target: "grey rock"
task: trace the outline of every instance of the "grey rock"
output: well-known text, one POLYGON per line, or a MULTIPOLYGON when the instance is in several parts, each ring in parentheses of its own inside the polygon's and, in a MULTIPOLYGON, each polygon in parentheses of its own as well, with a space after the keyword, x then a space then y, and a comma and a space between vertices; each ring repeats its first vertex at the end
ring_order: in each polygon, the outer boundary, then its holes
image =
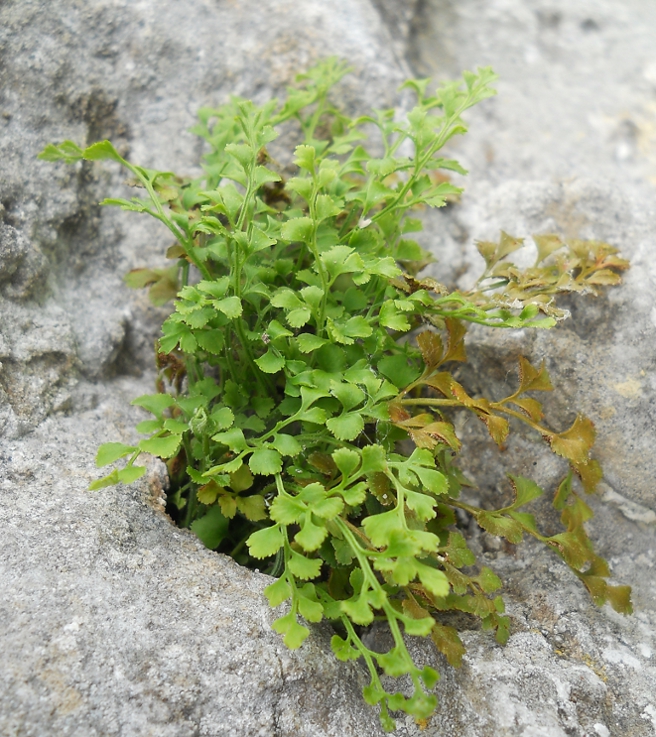
MULTIPOLYGON (((573 320, 548 334, 470 332, 471 382, 492 393, 506 389, 519 352, 538 362, 544 356, 563 397, 546 405, 549 421, 564 428, 579 408, 595 420, 606 478, 589 530, 601 553, 609 558, 618 582, 633 584, 636 615, 622 618, 607 607, 599 611, 563 565, 534 543, 510 551, 471 528, 471 545, 505 580, 513 634, 504 649, 463 621, 468 652, 459 671, 449 667, 427 642, 410 643, 418 658, 438 667, 440 709, 424 731, 401 717, 397 735, 432 737, 591 737, 656 735, 656 618, 654 456, 654 197, 656 150, 651 124, 656 78, 653 44, 656 15, 649 0, 516 0, 335 2, 271 0, 230 4, 160 2, 11 0, 0 5, 0 358, 0 579, 4 583, 0 609, 0 734, 269 736, 380 735, 376 714, 360 700, 365 674, 361 664, 337 664, 329 650, 329 629, 318 627, 301 650, 290 653, 270 627, 273 617, 261 592, 268 580, 204 549, 189 533, 175 529, 162 511, 164 470, 153 462, 145 479, 135 485, 88 493, 96 445, 107 440, 130 441, 138 414, 128 400, 152 387, 152 347, 163 313, 123 286, 120 276, 132 267, 160 264, 170 237, 156 225, 96 205, 103 197, 127 193, 123 174, 106 165, 53 166, 34 159, 46 143, 70 138, 84 145, 108 136, 132 160, 148 166, 193 172, 202 148, 188 130, 200 105, 217 104, 233 93, 261 100, 283 89, 296 72, 327 53, 342 55, 356 67, 339 91, 350 110, 391 105, 406 70, 449 78, 477 65, 492 64, 501 75, 500 96, 467 113, 472 130, 451 149, 471 171, 461 203, 427 217, 426 243, 441 259, 433 272, 446 282, 470 283, 477 267, 474 238, 495 238, 500 227, 522 237, 552 229, 564 235, 605 239, 622 249, 633 265, 622 285, 596 301, 570 302, 573 320)), ((564 469, 530 434, 513 439, 502 459, 477 422, 463 422, 458 430, 477 450, 469 470, 479 481, 479 501, 503 499, 505 470, 522 473, 551 488, 564 469)), ((368 638, 385 642, 386 632, 373 629, 368 638)), ((547 526, 558 522, 542 505, 547 526)))
POLYGON ((261 592, 268 580, 204 549, 192 535, 176 529, 162 511, 162 468, 154 465, 145 481, 97 495, 85 489, 98 472, 92 462, 99 442, 132 436, 136 414, 129 399, 153 389, 153 342, 165 313, 123 286, 121 276, 132 267, 160 264, 170 237, 157 226, 96 205, 105 196, 129 194, 123 173, 103 165, 53 166, 35 159, 46 143, 70 138, 83 145, 107 137, 135 161, 150 166, 193 171, 202 147, 188 131, 200 106, 220 103, 231 93, 266 99, 319 57, 335 52, 349 59, 357 72, 345 81, 340 94, 353 111, 375 103, 392 104, 401 73, 388 46, 388 32, 369 3, 335 5, 329 10, 321 3, 249 2, 236 6, 79 2, 47 3, 22 0, 0 6, 0 152, 4 161, 0 188, 0 391, 2 570, 3 579, 0 732, 4 735, 308 735, 381 735, 376 713, 362 702, 363 673, 359 666, 340 665, 330 653, 330 630, 318 627, 300 652, 290 653, 270 627, 274 616, 261 592))
MULTIPOLYGON (((68 138, 85 145, 110 137, 119 150, 144 166, 193 172, 202 151, 202 142, 189 132, 202 105, 218 104, 234 93, 263 100, 284 90, 298 72, 321 57, 335 53, 349 59, 355 69, 339 92, 352 111, 392 103, 402 74, 388 45, 389 34, 370 3, 336 3, 329 10, 318 2, 304 3, 300 12, 292 2, 245 2, 238 9, 194 4, 183 9, 179 4, 82 3, 69 0, 55 6, 34 0, 13 0, 0 7, 0 154, 4 163, 0 188, 0 295, 11 301, 33 299, 44 313, 64 311, 76 342, 75 360, 63 372, 57 381, 107 378, 125 371, 143 370, 150 365, 153 345, 163 313, 143 310, 142 299, 120 284, 121 275, 138 266, 164 264, 163 254, 171 239, 164 228, 97 205, 105 196, 131 196, 119 169, 85 162, 74 168, 37 161, 36 156, 47 143, 68 138)), ((5 435, 33 428, 51 409, 46 394, 34 395, 34 386, 27 382, 8 396, 11 412, 22 420, 0 427, 5 435), (31 396, 36 401, 15 405, 19 396, 31 396)), ((30 373, 17 356, 12 356, 14 385, 30 373)))
MULTIPOLYGON (((652 3, 600 1, 586 3, 502 1, 459 3, 430 0, 418 7, 407 44, 407 57, 417 72, 452 78, 462 69, 490 64, 500 74, 499 95, 469 113, 470 133, 452 144, 452 153, 470 169, 462 202, 429 216, 427 242, 440 260, 432 272, 446 282, 467 288, 480 272, 482 262, 473 241, 496 239, 501 229, 528 240, 533 233, 556 232, 564 237, 602 239, 619 248, 632 264, 621 285, 596 299, 584 296, 565 301, 573 317, 552 331, 491 331, 472 327, 468 337, 470 364, 462 376, 475 390, 500 397, 515 387, 519 354, 537 363, 544 358, 559 396, 544 396, 547 419, 558 430, 567 428, 579 410, 593 419, 597 432, 596 454, 606 472, 599 495, 588 500, 596 514, 588 528, 598 550, 609 559, 616 581, 633 585, 636 614, 622 618, 607 607, 597 611, 561 563, 532 543, 511 552, 496 550, 474 529, 470 543, 509 584, 509 613, 515 629, 506 648, 497 648, 480 633, 467 633, 469 652, 460 671, 442 667, 442 707, 424 734, 445 735, 649 735, 656 734, 654 634, 655 471, 656 406, 654 348, 656 344, 654 163, 650 113, 653 97, 651 60, 656 19, 652 3)), ((466 468, 478 483, 477 501, 497 505, 508 499, 507 471, 529 475, 551 490, 565 470, 537 437, 520 433, 501 455, 477 419, 461 420, 461 435, 472 450, 466 468)), ((556 533, 558 521, 546 502, 535 504, 545 525, 556 533)))
POLYGON ((5 444, 0 455, 2 548, 0 575, 3 585, 0 619, 3 623, 0 665, 0 734, 36 737, 46 734, 104 737, 111 735, 221 735, 226 737, 288 735, 380 735, 376 714, 359 698, 364 676, 358 668, 338 663, 331 654, 328 629, 317 627, 301 651, 290 652, 270 626, 274 618, 261 591, 270 579, 237 566, 232 560, 206 550, 192 533, 175 528, 163 510, 166 475, 161 462, 153 463, 144 481, 94 494, 86 489, 96 473, 89 461, 99 443, 109 435, 130 440, 127 425, 139 417, 126 411, 130 397, 145 388, 133 379, 119 380, 101 389, 97 408, 69 417, 47 418, 32 435, 5 444))

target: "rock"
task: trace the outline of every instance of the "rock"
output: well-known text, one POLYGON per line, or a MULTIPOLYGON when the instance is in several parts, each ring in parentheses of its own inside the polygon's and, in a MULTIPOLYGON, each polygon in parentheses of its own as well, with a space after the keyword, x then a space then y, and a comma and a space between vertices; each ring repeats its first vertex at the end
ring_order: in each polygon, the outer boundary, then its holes
MULTIPOLYGON (((123 171, 102 164, 82 163, 78 167, 54 166, 35 158, 47 143, 68 138, 85 145, 109 137, 122 152, 144 166, 191 172, 198 164, 202 141, 190 133, 200 106, 218 104, 234 93, 263 100, 284 90, 298 72, 327 54, 340 54, 355 66, 341 88, 342 99, 352 110, 391 105, 403 76, 387 43, 388 32, 369 2, 333 4, 329 12, 320 2, 306 2, 300 12, 292 2, 246 2, 236 8, 180 7, 176 4, 90 3, 62 2, 44 14, 42 1, 21 0, 3 4, 0 14, 0 54, 3 59, 0 90, 0 154, 4 162, 0 190, 0 307, 5 313, 17 299, 37 301, 41 312, 67 321, 77 347, 57 375, 57 384, 71 386, 78 378, 105 379, 126 370, 144 370, 151 365, 152 346, 162 321, 162 311, 143 311, 143 300, 121 284, 122 275, 136 266, 165 264, 163 254, 171 239, 163 227, 97 205, 105 196, 129 196, 123 171)), ((0 433, 13 436, 33 427, 56 408, 45 388, 41 392, 29 381, 30 367, 14 354, 5 363, 11 376, 0 380, 13 385, 4 414, 21 418, 0 428, 0 433)), ((41 342, 48 341, 47 327, 35 324, 41 342)))
POLYGON ((3 623, 0 707, 0 732, 4 735, 159 735, 304 736, 381 735, 376 714, 360 698, 364 674, 356 667, 341 664, 332 656, 327 628, 316 628, 302 650, 291 653, 270 626, 275 616, 261 593, 270 578, 242 569, 230 559, 207 550, 192 533, 175 528, 163 510, 166 475, 161 463, 152 464, 145 481, 96 493, 86 491, 96 473, 89 461, 107 436, 128 438, 136 412, 125 412, 132 394, 144 388, 132 380, 117 380, 100 389, 98 408, 69 417, 47 418, 32 435, 4 444, 0 458, 2 539, 1 579, 4 585, 0 616, 3 623))
MULTIPOLYGON (((406 54, 418 73, 454 77, 461 69, 490 64, 500 74, 499 95, 468 113, 469 134, 451 145, 453 154, 470 169, 461 202, 430 216, 428 242, 442 261, 432 271, 446 282, 470 286, 483 265, 473 241, 496 239, 501 229, 529 240, 532 233, 556 232, 565 237, 602 239, 619 248, 632 265, 621 284, 597 299, 583 296, 566 301, 573 318, 551 331, 491 331, 472 327, 468 337, 470 365, 463 375, 476 390, 499 396, 513 389, 520 354, 538 363, 544 358, 559 395, 545 398, 546 416, 554 428, 566 429, 579 410, 593 419, 597 432, 596 454, 606 472, 600 495, 588 499, 596 514, 588 529, 598 551, 609 559, 616 580, 633 586, 635 616, 622 618, 607 607, 598 611, 562 564, 532 542, 509 553, 492 549, 485 537, 475 533, 471 543, 508 584, 507 601, 514 631, 506 648, 495 647, 483 633, 466 633, 469 650, 459 671, 442 666, 441 708, 424 734, 437 736, 560 735, 656 734, 654 637, 656 622, 653 558, 656 547, 656 501, 652 481, 655 473, 656 397, 654 353, 656 314, 653 236, 656 220, 653 192, 654 140, 650 119, 653 91, 648 60, 656 21, 649 3, 605 1, 590 3, 496 1, 459 4, 434 1, 422 4, 412 21, 406 54)), ((479 483, 479 499, 498 504, 508 492, 505 471, 525 474, 551 489, 565 470, 538 438, 522 433, 501 456, 477 420, 463 424, 462 433, 473 449, 467 468, 479 483)), ((539 502, 539 513, 556 532, 557 517, 539 502)))
POLYGON ((368 2, 325 6, 320 3, 248 2, 232 7, 170 3, 63 2, 53 6, 22 0, 0 8, 0 152, 4 161, 0 189, 0 434, 2 438, 2 580, 8 583, 2 603, 1 734, 132 735, 341 735, 381 734, 376 713, 362 702, 363 671, 357 666, 341 666, 330 651, 329 630, 318 628, 301 651, 292 654, 270 628, 274 616, 261 592, 268 580, 206 550, 191 534, 176 529, 162 512, 161 469, 154 468, 147 481, 98 495, 87 492, 97 445, 106 440, 132 437, 135 415, 128 401, 153 387, 153 342, 165 313, 148 306, 143 295, 126 290, 120 277, 132 267, 161 264, 170 237, 157 226, 96 205, 104 196, 125 195, 124 174, 104 165, 54 166, 35 159, 46 143, 68 138, 83 144, 110 137, 122 152, 143 165, 191 171, 198 161, 201 143, 188 132, 201 105, 219 104, 231 93, 267 98, 315 60, 333 52, 349 59, 357 72, 345 80, 340 92, 351 110, 391 104, 402 75, 389 48, 387 31, 368 2))
MULTIPOLYGON (((51 166, 34 158, 46 143, 70 138, 84 145, 108 136, 129 159, 147 166, 193 172, 202 148, 188 130, 200 105, 219 103, 232 93, 263 100, 289 83, 296 72, 328 53, 345 57, 356 67, 339 92, 349 109, 390 106, 407 69, 449 78, 477 65, 490 64, 500 73, 499 96, 466 114, 472 130, 451 149, 471 171, 461 203, 427 216, 426 242, 442 260, 433 272, 446 281, 470 282, 476 267, 475 238, 495 238, 500 227, 521 237, 553 229, 567 236, 607 239, 633 261, 623 285, 595 301, 571 301, 572 320, 557 330, 534 334, 470 332, 471 380, 490 392, 503 391, 519 351, 536 361, 548 356, 551 377, 564 393, 546 407, 550 422, 565 427, 579 408, 595 420, 606 478, 589 531, 620 582, 633 584, 636 614, 630 618, 596 607, 564 565, 533 542, 511 550, 471 529, 471 544, 508 583, 506 598, 513 629, 505 649, 463 622, 468 652, 459 671, 447 665, 428 642, 412 642, 416 655, 439 668, 443 677, 436 689, 442 707, 424 730, 401 718, 397 735, 439 737, 646 735, 656 733, 656 627, 654 453, 654 269, 652 256, 654 147, 650 108, 656 83, 652 46, 655 20, 648 0, 597 0, 575 4, 559 0, 492 0, 407 2, 402 9, 390 0, 324 3, 263 0, 230 4, 65 0, 59 3, 13 0, 0 6, 0 152, 4 164, 0 190, 0 508, 2 555, 0 734, 29 735, 357 736, 381 734, 376 715, 360 698, 366 674, 361 664, 339 665, 329 650, 329 629, 318 627, 300 651, 289 652, 269 626, 274 617, 261 593, 268 580, 204 549, 190 533, 176 529, 162 512, 163 472, 153 463, 144 481, 89 494, 95 450, 103 440, 131 440, 137 413, 128 400, 152 387, 152 346, 164 313, 124 287, 120 277, 132 267, 160 265, 170 237, 155 224, 96 205, 104 197, 125 195, 124 175, 108 165, 51 166)), ((529 434, 510 443, 503 462, 475 422, 460 429, 478 449, 470 469, 479 481, 481 500, 502 494, 506 468, 552 485, 563 469, 529 434)))

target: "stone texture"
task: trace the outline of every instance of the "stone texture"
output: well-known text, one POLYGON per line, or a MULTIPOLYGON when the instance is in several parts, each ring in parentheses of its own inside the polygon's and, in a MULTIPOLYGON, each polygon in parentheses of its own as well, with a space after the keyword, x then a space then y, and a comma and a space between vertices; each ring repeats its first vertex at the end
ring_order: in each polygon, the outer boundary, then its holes
MULTIPOLYGON (((342 100, 353 110, 374 104, 393 104, 395 90, 403 76, 388 45, 389 33, 369 3, 336 3, 329 11, 319 2, 306 2, 300 11, 292 2, 244 2, 238 8, 206 1, 183 7, 178 3, 84 2, 68 0, 55 6, 34 0, 15 0, 0 7, 0 153, 4 164, 0 187, 0 308, 11 312, 13 303, 39 304, 39 311, 67 324, 74 342, 61 347, 45 325, 31 327, 42 347, 39 354, 57 374, 46 388, 33 379, 33 355, 13 353, 4 356, 0 382, 6 420, 0 434, 14 437, 31 428, 60 406, 51 395, 52 383, 69 390, 80 376, 93 380, 147 367, 163 313, 144 309, 143 300, 121 284, 121 276, 132 267, 165 263, 163 253, 171 238, 163 228, 97 205, 104 197, 129 193, 119 168, 84 163, 74 168, 37 161, 36 156, 48 142, 72 139, 82 145, 110 137, 119 150, 144 166, 192 172, 202 152, 201 141, 189 132, 200 106, 220 103, 233 93, 263 100, 284 89, 298 72, 320 57, 335 53, 349 59, 356 70, 341 87, 342 100)), ((2 335, 14 328, 2 326, 2 335)))
MULTIPOLYGON (((467 632, 468 654, 460 671, 443 668, 444 677, 437 689, 443 705, 424 734, 477 736, 656 735, 655 606, 656 497, 652 482, 655 472, 656 403, 655 200, 653 42, 656 14, 652 3, 599 0, 578 3, 507 0, 457 2, 430 0, 417 8, 408 37, 406 57, 417 73, 453 78, 463 69, 490 64, 500 76, 499 95, 468 113, 469 133, 450 148, 470 171, 462 202, 430 216, 427 241, 441 260, 432 271, 447 282, 470 285, 482 266, 473 241, 496 239, 501 229, 527 239, 534 233, 556 232, 564 236, 607 240, 633 263, 621 286, 596 299, 583 297, 566 301, 573 318, 550 332, 470 330, 466 378, 475 389, 498 396, 515 385, 517 356, 523 354, 536 363, 544 358, 560 396, 546 398, 546 416, 554 427, 565 429, 579 410, 594 419, 598 435, 596 453, 606 471, 600 494, 590 500, 596 515, 589 528, 598 550, 610 560, 616 580, 633 585, 636 615, 629 618, 595 608, 562 564, 533 543, 508 551, 471 528, 471 544, 509 584, 508 604, 514 631, 506 648, 495 647, 483 633, 467 632)), ((526 434, 512 440, 501 456, 476 419, 462 421, 461 433, 473 450, 467 468, 479 484, 476 499, 495 505, 509 492, 503 478, 507 470, 531 476, 549 489, 564 471, 539 440, 526 434)), ((557 520, 541 502, 537 507, 555 533, 557 520)))
MULTIPOLYGON (((513 633, 505 649, 464 622, 468 653, 460 670, 450 669, 427 643, 411 643, 417 655, 440 667, 440 709, 424 731, 401 718, 397 735, 432 737, 591 737, 656 735, 656 498, 653 491, 655 281, 654 234, 656 10, 650 0, 430 0, 400 4, 387 0, 326 3, 247 0, 241 3, 107 0, 47 2, 14 0, 0 5, 0 343, 0 579, 4 583, 0 609, 0 733, 10 735, 356 736, 381 734, 375 713, 361 702, 362 667, 337 664, 329 650, 329 631, 318 627, 302 650, 290 654, 269 627, 273 617, 261 592, 267 580, 205 550, 190 534, 176 529, 161 511, 163 474, 155 464, 140 484, 89 494, 95 448, 105 440, 130 440, 136 414, 128 399, 151 388, 152 343, 163 315, 120 282, 127 269, 160 263, 169 236, 155 224, 96 206, 101 197, 125 193, 124 175, 106 164, 72 168, 35 161, 45 143, 70 138, 84 144, 109 136, 131 160, 150 166, 193 172, 201 147, 188 131, 197 109, 234 93, 262 100, 319 56, 338 53, 356 67, 339 92, 349 108, 392 105, 395 88, 408 71, 454 78, 462 69, 490 63, 500 75, 499 96, 467 114, 472 130, 451 149, 471 171, 461 203, 429 216, 426 242, 441 259, 434 272, 446 281, 468 284, 478 265, 473 240, 495 238, 500 228, 520 236, 549 231, 608 240, 633 261, 623 285, 599 299, 570 302, 573 320, 548 334, 470 332, 471 382, 488 392, 504 391, 520 352, 536 360, 548 356, 550 373, 564 394, 546 405, 551 423, 565 427, 579 408, 595 420, 606 478, 589 531, 620 582, 633 585, 636 615, 626 618, 595 606, 561 563, 533 543, 510 550, 470 528, 471 545, 505 578, 513 633)), ((471 468, 483 503, 501 495, 506 468, 551 485, 563 470, 530 435, 516 438, 501 459, 474 421, 459 428, 476 452, 471 468)))
POLYGON ((358 697, 364 682, 360 670, 339 664, 331 654, 327 628, 317 628, 301 652, 290 653, 270 626, 274 616, 261 592, 269 579, 241 568, 229 559, 206 550, 190 532, 177 529, 163 511, 165 474, 162 464, 152 465, 146 481, 92 495, 86 488, 96 473, 88 461, 109 431, 115 437, 125 436, 136 414, 125 409, 138 386, 134 380, 118 380, 99 391, 97 408, 71 417, 49 418, 24 440, 6 443, 0 456, 2 548, 0 575, 3 585, 0 619, 3 623, 0 669, 0 734, 36 737, 46 734, 86 737, 117 735, 187 736, 322 735, 380 734, 375 713, 358 697))

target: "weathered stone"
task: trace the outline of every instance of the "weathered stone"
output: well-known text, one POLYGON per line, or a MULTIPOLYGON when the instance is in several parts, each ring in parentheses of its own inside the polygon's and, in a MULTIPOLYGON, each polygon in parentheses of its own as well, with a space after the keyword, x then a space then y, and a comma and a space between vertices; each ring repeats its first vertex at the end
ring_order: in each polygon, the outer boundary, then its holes
POLYGON ((131 381, 118 380, 98 390, 101 396, 97 408, 71 417, 48 418, 29 436, 5 444, 0 455, 2 547, 0 559, 2 642, 0 665, 0 732, 4 735, 76 735, 87 737, 115 735, 222 735, 233 737, 288 735, 380 735, 376 714, 361 700, 362 672, 333 658, 326 628, 316 628, 302 651, 290 652, 270 627, 274 617, 261 592, 269 579, 239 567, 232 560, 206 550, 192 533, 177 529, 163 511, 165 475, 162 464, 153 464, 145 481, 95 494, 86 490, 96 473, 89 461, 105 437, 130 439, 129 425, 138 415, 125 409, 134 393, 148 388, 131 381))

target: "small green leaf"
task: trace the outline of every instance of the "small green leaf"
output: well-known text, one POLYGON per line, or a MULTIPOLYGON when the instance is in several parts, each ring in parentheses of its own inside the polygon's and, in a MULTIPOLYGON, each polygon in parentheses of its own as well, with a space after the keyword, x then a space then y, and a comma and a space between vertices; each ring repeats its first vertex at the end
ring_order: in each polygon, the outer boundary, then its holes
POLYGON ((249 466, 252 472, 257 475, 270 475, 278 473, 282 470, 282 460, 281 455, 277 450, 266 448, 260 448, 253 453, 249 461, 249 466))
POLYGON ((427 590, 435 596, 440 597, 444 597, 448 595, 449 591, 449 582, 444 572, 433 568, 427 565, 417 562, 416 564, 419 578, 421 582, 427 590))
POLYGON ((356 385, 343 382, 339 382, 332 380, 330 392, 340 401, 343 406, 345 411, 347 412, 363 402, 366 398, 364 392, 356 385))
POLYGON ((118 481, 125 484, 131 483, 140 478, 146 473, 146 467, 133 465, 129 465, 118 471, 118 481))
POLYGON ((308 422, 321 425, 325 424, 327 420, 327 416, 325 411, 318 407, 312 407, 299 413, 297 417, 298 420, 304 422, 308 422))
POLYGON ((332 453, 332 457, 337 467, 343 475, 346 478, 350 477, 360 464, 361 459, 359 453, 354 450, 346 448, 340 448, 332 453))
POLYGON ((211 414, 211 418, 218 430, 224 430, 232 426, 234 419, 234 415, 231 409, 227 407, 219 407, 221 408, 214 409, 211 414))
POLYGON ((307 506, 302 500, 288 494, 283 495, 278 495, 273 501, 270 508, 270 516, 276 522, 286 525, 290 525, 299 522, 304 516, 307 510, 307 506))
POLYGON ((370 445, 364 447, 361 452, 362 458, 362 466, 359 472, 364 475, 369 475, 374 473, 387 471, 387 455, 384 448, 379 445, 370 445))
POLYGON ((254 361, 262 371, 266 373, 273 374, 281 370, 285 364, 285 360, 283 356, 276 351, 269 347, 266 353, 254 361))
POLYGON ((406 504, 410 509, 414 511, 418 518, 424 521, 435 518, 436 514, 434 507, 437 503, 434 498, 426 494, 405 489, 404 493, 406 504))
POLYGON ((344 505, 342 499, 336 496, 334 496, 318 502, 311 506, 312 513, 318 517, 328 520, 331 520, 338 516, 343 511, 344 505))
POLYGON ((296 649, 301 646, 309 634, 308 628, 297 623, 294 613, 290 613, 278 619, 273 623, 272 627, 275 631, 284 636, 283 640, 286 646, 290 649, 296 649))
POLYGON ((284 433, 276 434, 271 442, 271 444, 281 455, 294 457, 302 452, 302 447, 296 437, 284 433))
POLYGON ((139 446, 140 450, 162 458, 169 458, 176 455, 181 443, 181 435, 169 435, 162 437, 156 437, 140 441, 139 446))
POLYGON ((297 242, 310 243, 314 229, 314 221, 308 217, 299 217, 287 221, 283 226, 281 232, 282 238, 290 242, 297 242))
POLYGON ((414 619, 409 617, 403 620, 406 634, 413 636, 417 636, 426 637, 431 633, 432 629, 435 624, 435 620, 431 617, 425 617, 418 619, 414 619))
POLYGON ((275 307, 283 308, 289 310, 297 309, 304 305, 295 292, 286 287, 280 289, 275 292, 271 299, 271 304, 275 307))
POLYGON ((278 606, 285 601, 291 596, 291 589, 286 579, 287 578, 281 578, 271 584, 264 589, 264 593, 268 600, 271 607, 274 608, 278 606))
POLYGON ((294 328, 299 328, 305 325, 311 319, 311 313, 309 309, 304 307, 303 307, 289 311, 286 316, 286 319, 289 325, 294 328))
POLYGON ((418 377, 420 373, 419 369, 411 364, 406 356, 400 354, 383 357, 378 363, 378 369, 380 373, 392 382, 397 388, 402 389, 409 385, 418 377))
POLYGON ((121 443, 105 443, 99 447, 96 458, 96 466, 101 467, 109 464, 136 451, 138 449, 133 446, 128 446, 121 443))
MULTIPOLYGON (((318 623, 322 621, 324 612, 324 608, 321 603, 314 598, 306 596, 299 592, 298 602, 300 614, 309 622, 318 623)), ((308 587, 314 584, 305 584, 303 591, 308 587)))
POLYGON ((321 568, 322 560, 319 558, 311 559, 291 549, 291 555, 287 565, 290 571, 298 578, 302 580, 314 579, 318 576, 321 568))
POLYGON ((300 531, 295 536, 295 540, 306 552, 312 552, 320 548, 328 533, 324 526, 314 524, 311 518, 312 514, 308 512, 305 514, 305 518, 300 531))
POLYGON ((328 419, 326 425, 330 431, 337 439, 350 441, 358 437, 364 428, 364 421, 362 415, 351 413, 341 415, 337 417, 328 419))
POLYGON ((515 500, 512 506, 514 510, 541 496, 544 492, 536 483, 529 479, 524 477, 508 474, 515 491, 515 500))
POLYGON ((296 147, 294 162, 298 167, 309 171, 313 171, 316 156, 316 152, 314 146, 302 144, 296 147))
POLYGON ((131 405, 140 406, 158 417, 162 416, 163 412, 174 404, 174 398, 167 394, 157 394, 153 395, 144 395, 131 401, 131 405))
POLYGON ((92 482, 89 486, 89 490, 93 491, 118 484, 120 481, 118 475, 118 470, 114 469, 111 473, 103 477, 92 482))
POLYGON ((232 452, 239 452, 247 449, 248 447, 242 428, 232 428, 226 431, 218 433, 212 436, 212 439, 221 444, 227 446, 232 452))
POLYGON ((90 145, 84 152, 84 158, 88 160, 104 160, 109 159, 120 163, 124 163, 124 161, 109 140, 104 140, 90 145))
POLYGON ((154 434, 163 429, 163 421, 160 419, 156 420, 146 420, 141 422, 136 425, 136 429, 138 433, 150 435, 154 434))
POLYGON ((392 532, 399 531, 404 534, 404 527, 400 520, 397 509, 390 510, 392 511, 369 516, 363 520, 362 525, 367 535, 375 547, 380 548, 384 547, 392 542, 392 532))
POLYGON ((255 558, 261 559, 269 557, 273 555, 283 546, 284 540, 282 532, 279 526, 275 525, 255 532, 251 534, 247 541, 247 545, 251 556, 255 558))
POLYGON ((241 302, 239 298, 235 296, 227 297, 223 299, 214 301, 215 307, 227 317, 231 319, 237 318, 241 315, 243 310, 241 302))
POLYGON ((380 324, 383 326, 399 332, 407 332, 410 328, 410 323, 405 315, 400 312, 392 301, 388 301, 383 304, 380 310, 379 317, 380 324))
POLYGON ((310 333, 301 333, 295 338, 300 351, 303 353, 309 353, 319 348, 327 343, 325 339, 310 333))
POLYGON ((445 475, 438 471, 424 468, 420 466, 415 466, 412 470, 416 473, 424 487, 435 494, 445 494, 448 490, 448 481, 445 475))
POLYGON ((331 647, 337 659, 343 662, 351 660, 357 660, 361 654, 356 648, 352 647, 348 641, 344 640, 336 634, 331 639, 331 647))
POLYGON ((214 550, 219 546, 228 531, 229 521, 222 513, 219 507, 213 505, 204 516, 194 521, 191 525, 192 530, 207 548, 214 550))

